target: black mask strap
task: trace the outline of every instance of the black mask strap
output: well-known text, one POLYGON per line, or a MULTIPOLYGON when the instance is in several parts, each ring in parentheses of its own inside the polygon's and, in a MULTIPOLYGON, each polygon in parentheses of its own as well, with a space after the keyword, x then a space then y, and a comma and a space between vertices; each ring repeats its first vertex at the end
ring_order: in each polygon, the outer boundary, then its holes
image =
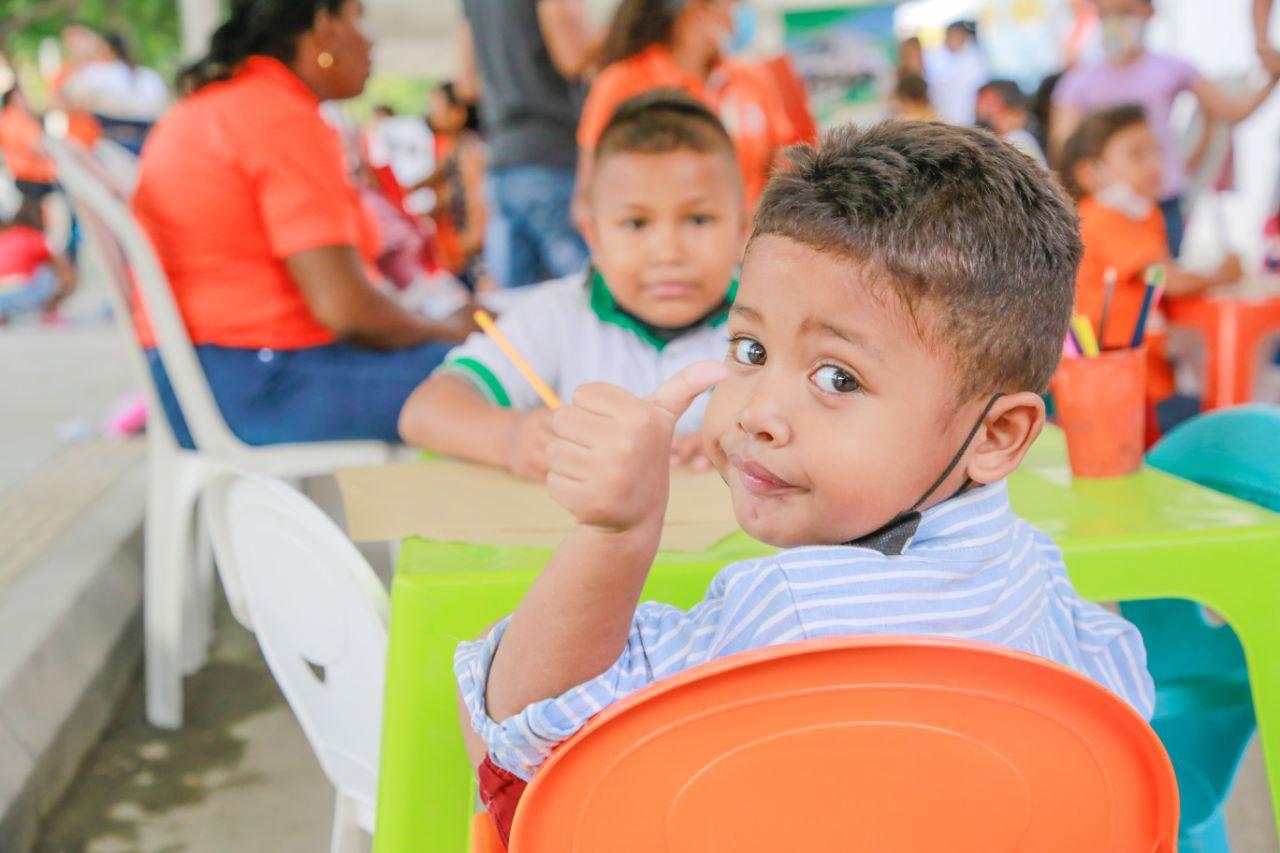
MULTIPOLYGON (((996 402, 1006 394, 997 391, 990 399, 963 443, 943 472, 920 498, 906 511, 900 513, 880 528, 845 544, 852 546, 863 547, 878 551, 887 556, 900 555, 918 528, 922 516, 918 510, 951 475, 961 460, 996 402)), ((968 489, 972 482, 967 476, 964 482, 952 497, 957 496, 968 489)))
MULTIPOLYGON (((980 428, 996 402, 1006 394, 998 392, 991 397, 963 443, 946 468, 929 489, 911 506, 910 510, 914 511, 929 499, 932 495, 947 479, 961 461, 980 428)), ((967 477, 956 494, 960 494, 971 485, 971 480, 967 477)))

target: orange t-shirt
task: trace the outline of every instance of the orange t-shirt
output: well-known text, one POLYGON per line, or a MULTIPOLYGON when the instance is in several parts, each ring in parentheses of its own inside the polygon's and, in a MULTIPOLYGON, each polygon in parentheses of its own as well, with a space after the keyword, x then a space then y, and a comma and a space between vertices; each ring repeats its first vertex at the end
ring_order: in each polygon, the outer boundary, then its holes
MULTIPOLYGON (((377 255, 379 237, 346 170, 339 136, 319 113, 317 99, 292 72, 276 60, 257 56, 248 59, 231 80, 211 84, 180 101, 156 124, 143 150, 133 210, 156 250, 193 343, 240 348, 300 349, 334 342, 334 334, 318 322, 285 265, 285 258, 308 249, 339 245, 355 246, 366 260, 377 255)), ((145 317, 139 317, 139 334, 145 344, 152 343, 145 317)))
MULTIPOLYGON (((1145 294, 1145 272, 1151 264, 1164 261, 1170 256, 1163 215, 1158 208, 1153 208, 1149 215, 1138 222, 1088 196, 1079 202, 1079 216, 1084 251, 1077 277, 1076 294, 1076 312, 1087 316, 1097 331, 1103 308, 1105 275, 1108 267, 1116 269, 1116 283, 1101 344, 1105 348, 1128 347, 1131 341, 1145 294)), ((1146 344, 1148 348, 1148 400, 1154 404, 1174 394, 1173 370, 1167 356, 1161 320, 1155 311, 1147 323, 1146 344)))
POLYGON ((591 150, 617 107, 627 99, 656 88, 679 88, 704 101, 721 119, 734 142, 743 178, 748 210, 753 210, 773 167, 777 153, 784 147, 800 141, 777 86, 764 70, 733 61, 723 61, 704 82, 675 64, 666 45, 654 45, 633 57, 607 66, 593 81, 582 111, 578 132, 578 144, 584 150, 591 150))
POLYGON ((55 178, 55 170, 51 161, 40 153, 43 130, 38 119, 15 102, 0 110, 0 153, 8 170, 15 180, 52 184, 55 178))

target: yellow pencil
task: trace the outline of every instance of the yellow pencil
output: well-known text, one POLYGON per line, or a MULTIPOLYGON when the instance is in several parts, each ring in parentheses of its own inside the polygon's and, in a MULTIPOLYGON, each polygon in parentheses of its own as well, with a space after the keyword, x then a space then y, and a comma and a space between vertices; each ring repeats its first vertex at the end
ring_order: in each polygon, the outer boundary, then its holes
POLYGON ((1086 357, 1095 357, 1099 355, 1100 350, 1091 324, 1085 315, 1074 315, 1071 320, 1071 327, 1075 331, 1082 353, 1086 357))
POLYGON ((528 381, 548 408, 554 410, 561 408, 561 401, 555 393, 537 374, 520 353, 497 327, 492 318, 484 309, 474 311, 473 316, 477 324, 493 341, 528 381))

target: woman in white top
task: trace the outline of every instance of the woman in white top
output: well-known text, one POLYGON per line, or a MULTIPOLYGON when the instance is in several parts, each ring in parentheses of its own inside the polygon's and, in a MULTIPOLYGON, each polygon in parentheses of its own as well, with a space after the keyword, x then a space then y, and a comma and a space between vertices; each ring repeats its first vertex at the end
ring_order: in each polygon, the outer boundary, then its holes
POLYGON ((138 155, 149 129, 169 104, 170 94, 166 83, 156 71, 133 63, 127 44, 119 33, 109 33, 103 39, 104 52, 101 59, 84 64, 69 77, 63 89, 63 97, 69 106, 92 114, 98 121, 105 136, 138 155))

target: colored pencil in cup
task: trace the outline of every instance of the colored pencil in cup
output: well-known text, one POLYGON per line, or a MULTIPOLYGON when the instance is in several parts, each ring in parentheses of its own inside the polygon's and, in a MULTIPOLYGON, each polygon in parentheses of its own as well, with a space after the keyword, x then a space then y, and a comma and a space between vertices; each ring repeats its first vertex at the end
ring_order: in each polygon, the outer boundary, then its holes
POLYGON ((1074 315, 1071 320, 1071 326, 1080 350, 1085 357, 1096 357, 1099 353, 1098 344, 1091 325, 1087 317, 1083 315, 1074 315))
POLYGON ((516 368, 527 380, 547 407, 553 411, 561 407, 561 401, 555 393, 542 379, 514 346, 497 327, 492 317, 482 308, 472 314, 476 322, 484 333, 497 345, 516 368))
POLYGON ((1098 339, 1101 347, 1106 347, 1106 330, 1111 303, 1118 276, 1115 267, 1107 267, 1104 273, 1103 280, 1104 286, 1103 301, 1098 332, 1098 339))
POLYGON ((1155 300, 1156 293, 1163 290, 1164 272, 1162 266, 1154 265, 1148 268, 1146 275, 1146 289, 1132 337, 1130 347, 1135 348, 1141 346, 1145 337, 1145 331, 1150 311, 1155 300))

